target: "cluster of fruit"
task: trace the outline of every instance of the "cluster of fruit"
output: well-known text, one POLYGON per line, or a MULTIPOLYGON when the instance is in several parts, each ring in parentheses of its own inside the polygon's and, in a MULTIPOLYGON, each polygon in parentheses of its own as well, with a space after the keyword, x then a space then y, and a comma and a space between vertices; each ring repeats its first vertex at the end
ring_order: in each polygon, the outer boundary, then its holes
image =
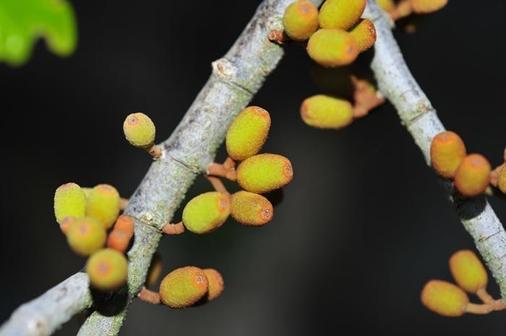
POLYGON ((474 252, 467 250, 462 250, 455 253, 450 257, 449 262, 450 270, 457 285, 441 280, 430 280, 424 287, 421 294, 421 301, 427 308, 434 312, 443 316, 452 317, 457 317, 461 316, 465 313, 480 314, 486 314, 493 311, 506 310, 506 303, 501 300, 495 300, 487 291, 488 276, 484 266, 474 252), (470 303, 469 298, 466 292, 476 295, 483 303, 479 304, 470 303))

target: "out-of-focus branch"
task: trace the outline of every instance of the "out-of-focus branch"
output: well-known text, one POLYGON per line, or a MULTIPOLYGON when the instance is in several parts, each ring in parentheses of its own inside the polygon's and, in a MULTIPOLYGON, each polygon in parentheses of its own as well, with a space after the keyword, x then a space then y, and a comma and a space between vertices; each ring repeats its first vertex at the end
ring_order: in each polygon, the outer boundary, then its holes
MULTIPOLYGON (((375 46, 375 55, 371 66, 378 82, 379 89, 388 100, 393 104, 397 111, 402 123, 407 129, 424 155, 426 161, 430 166, 430 148, 433 136, 445 130, 430 102, 412 75, 408 68, 397 43, 392 33, 390 20, 386 15, 376 4, 374 0, 369 0, 365 16, 374 22, 377 32, 377 40, 375 46)), ((463 225, 473 238, 478 249, 500 288, 503 300, 506 300, 506 233, 500 221, 484 196, 462 200, 450 196, 451 200, 455 207, 463 225)), ((446 182, 447 189, 451 192, 451 186, 446 182)))

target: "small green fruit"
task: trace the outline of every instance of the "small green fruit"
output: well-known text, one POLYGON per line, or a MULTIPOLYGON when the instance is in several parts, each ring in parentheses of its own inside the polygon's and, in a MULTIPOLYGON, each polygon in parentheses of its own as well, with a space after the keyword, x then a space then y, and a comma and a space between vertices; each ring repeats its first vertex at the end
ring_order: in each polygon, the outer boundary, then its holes
POLYGON ((77 184, 73 183, 66 183, 57 188, 54 197, 54 211, 56 219, 59 224, 62 224, 66 217, 83 217, 85 214, 86 202, 86 198, 85 194, 81 188, 77 184))
POLYGON ((146 115, 139 112, 128 115, 124 122, 123 127, 124 133, 126 138, 133 146, 141 148, 148 149, 153 146, 155 138, 156 133, 156 129, 154 124, 150 118, 146 115))
POLYGON ((183 211, 182 219, 185 226, 190 232, 201 234, 213 231, 221 226, 227 219, 230 213, 230 196, 226 194, 218 192, 207 192, 193 198, 193 199, 188 202, 183 211))
POLYGON ((256 226, 260 226, 266 224, 272 219, 273 213, 273 207, 271 203, 268 199, 261 195, 254 193, 244 191, 240 191, 233 194, 231 198, 231 216, 237 221, 242 224, 256 226))
POLYGON ((310 37, 307 47, 307 51, 310 57, 316 62, 325 67, 333 67, 351 64, 357 57, 359 53, 359 49, 355 40, 350 33, 343 30, 335 29, 320 29, 310 37))
POLYGON ((284 31, 291 39, 299 41, 307 40, 318 28, 318 9, 312 2, 305 0, 298 0, 289 5, 285 11, 283 19, 284 31))
POLYGON ((101 184, 96 186, 89 192, 87 200, 86 213, 87 216, 95 218, 107 229, 111 227, 114 223, 119 214, 120 208, 120 196, 117 190, 113 186, 105 184, 101 184))
POLYGON ((232 123, 227 131, 226 140, 226 146, 228 154, 233 160, 243 160, 256 154, 260 151, 267 138, 271 123, 270 115, 267 111, 259 107, 253 106, 249 106, 240 113, 232 123))
POLYGON ((202 298, 208 292, 208 280, 203 270, 199 268, 191 266, 187 266, 175 270, 166 275, 161 282, 159 292, 162 303, 172 308, 183 308, 191 306, 202 298))
POLYGON ((320 27, 327 29, 340 29, 347 30, 353 26, 360 18, 366 6, 366 0, 326 0, 320 9, 319 18, 320 27))
POLYGON ((318 128, 325 129, 340 129, 352 123, 353 119, 353 108, 350 102, 346 100, 332 97, 327 95, 315 95, 304 100, 301 106, 300 114, 303 120, 307 125, 318 128))
POLYGON ((238 166, 237 173, 237 180, 239 184, 244 190, 255 193, 266 193, 281 188, 290 182, 293 177, 293 171, 291 163, 286 157, 275 154, 260 154, 249 158, 244 161, 238 166))
POLYGON ((87 256, 92 254, 104 246, 106 239, 106 232, 104 226, 95 219, 90 217, 81 217, 70 223, 67 233, 67 241, 72 250, 76 253, 82 256, 87 256))
POLYGON ((89 259, 86 266, 86 271, 89 277, 91 286, 102 291, 112 291, 121 287, 126 283, 128 274, 128 263, 126 257, 121 253, 113 249, 106 248, 94 253, 89 259))

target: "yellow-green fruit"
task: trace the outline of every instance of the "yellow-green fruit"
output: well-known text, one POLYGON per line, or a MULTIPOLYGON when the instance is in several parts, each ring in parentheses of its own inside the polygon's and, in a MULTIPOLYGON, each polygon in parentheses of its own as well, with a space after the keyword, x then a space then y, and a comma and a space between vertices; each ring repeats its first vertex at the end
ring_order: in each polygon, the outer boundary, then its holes
POLYGON ((506 193, 506 166, 503 166, 499 171, 497 185, 501 192, 506 193))
POLYGON ((120 196, 117 190, 113 186, 105 184, 101 184, 94 187, 90 192, 87 199, 86 214, 88 216, 96 219, 107 229, 113 225, 119 215, 120 207, 120 196))
POLYGON ((460 136, 451 131, 445 131, 436 135, 432 140, 430 152, 432 165, 438 174, 447 178, 453 178, 455 175, 458 168, 466 156, 466 148, 464 143, 460 136))
POLYGON ((249 158, 242 162, 237 169, 237 180, 239 184, 244 190, 255 193, 266 193, 281 188, 290 182, 293 177, 293 171, 291 163, 286 157, 275 154, 260 154, 249 158))
POLYGON ((222 275, 221 275, 217 270, 213 269, 208 268, 210 269, 204 269, 203 271, 206 276, 208 280, 208 288, 207 299, 210 301, 215 299, 220 296, 224 289, 224 283, 222 275))
POLYGON ((461 250, 452 255, 449 261, 450 270, 457 284, 466 291, 470 293, 476 293, 477 291, 486 287, 488 280, 488 276, 484 266, 474 252, 469 250, 461 250))
POLYGON ((185 226, 191 232, 200 234, 210 232, 221 226, 227 219, 230 213, 230 196, 226 194, 218 192, 206 192, 195 197, 187 203, 183 211, 182 219, 185 226))
POLYGON ((325 129, 340 129, 352 123, 353 119, 353 107, 347 100, 341 99, 326 95, 315 95, 304 100, 301 106, 300 114, 303 120, 307 125, 318 128, 325 129))
POLYGON ((376 0, 376 1, 379 7, 385 11, 389 12, 394 10, 395 8, 395 4, 394 0, 376 0))
POLYGON ((490 164, 486 158, 479 154, 470 154, 463 159, 456 172, 454 181, 456 189, 463 195, 469 197, 473 197, 485 192, 489 184, 490 180, 491 167, 490 164))
POLYGON ((67 241, 72 250, 76 253, 83 256, 87 256, 92 254, 104 246, 106 239, 106 231, 103 225, 93 218, 89 217, 83 217, 77 219, 70 224, 67 233, 67 241))
POLYGON ((460 288, 448 282, 439 280, 430 280, 425 286, 422 291, 421 298, 423 304, 432 311, 443 316, 452 317, 457 317, 463 315, 466 307, 469 302, 467 294, 460 288))
POLYGON ((310 37, 307 47, 307 51, 310 57, 316 62, 323 66, 332 67, 347 65, 353 62, 357 58, 359 51, 356 41, 351 34, 343 30, 335 29, 320 29, 310 37))
POLYGON ((374 24, 369 19, 364 19, 349 32, 355 40, 357 45, 360 52, 364 52, 365 51, 373 46, 376 40, 376 32, 374 24))
POLYGON ((318 28, 318 9, 312 2, 305 0, 298 0, 289 5, 285 11, 283 19, 284 31, 291 39, 300 41, 308 39, 318 28))
POLYGON ((55 192, 54 199, 54 211, 56 219, 59 224, 62 224, 64 219, 67 217, 83 217, 85 214, 86 202, 86 198, 85 194, 81 188, 77 184, 73 183, 66 183, 57 188, 55 192))
POLYGON ((261 195, 254 193, 244 191, 240 191, 233 194, 231 198, 231 214, 234 219, 240 223, 247 225, 258 226, 264 225, 272 219, 273 215, 273 207, 271 203, 268 199, 261 195))
POLYGON ((265 109, 255 106, 249 106, 240 113, 232 123, 227 131, 226 140, 226 146, 228 154, 233 160, 243 160, 256 154, 260 151, 267 138, 271 123, 270 115, 265 109))
POLYGON ((199 268, 191 266, 179 268, 171 272, 161 280, 159 293, 162 303, 172 308, 183 308, 191 306, 202 298, 208 292, 208 280, 203 270, 199 268))
POLYGON ((155 138, 156 130, 155 126, 151 119, 146 115, 139 112, 128 115, 124 122, 123 127, 124 133, 127 140, 134 146, 141 148, 147 148, 151 147, 154 143, 155 138))
POLYGON ((327 29, 340 29, 347 30, 353 26, 360 18, 366 6, 366 0, 326 0, 320 10, 319 17, 319 21, 320 27, 327 29))
POLYGON ((424 14, 425 14, 437 11, 445 7, 448 2, 448 0, 409 0, 411 1, 411 5, 415 13, 424 14))
POLYGON ((103 249, 93 254, 89 259, 86 266, 86 271, 89 277, 91 286, 102 291, 112 291, 121 287, 126 283, 128 274, 128 263, 126 257, 121 253, 113 249, 106 248, 108 249, 103 249))

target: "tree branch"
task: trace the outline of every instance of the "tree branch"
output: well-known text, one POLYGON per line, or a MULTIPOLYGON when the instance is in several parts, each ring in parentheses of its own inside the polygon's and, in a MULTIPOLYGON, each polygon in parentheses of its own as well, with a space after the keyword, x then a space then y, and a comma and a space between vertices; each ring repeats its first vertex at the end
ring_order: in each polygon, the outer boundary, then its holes
MULTIPOLYGON (((257 10, 254 16, 232 47, 224 57, 214 62, 211 76, 174 132, 162 145, 162 157, 152 164, 147 174, 129 201, 125 213, 135 218, 135 242, 129 253, 128 298, 126 305, 117 315, 105 316, 96 311, 91 314, 79 331, 79 335, 117 335, 122 324, 128 305, 142 288, 151 259, 158 246, 163 226, 171 221, 174 214, 194 180, 213 160, 217 149, 222 142, 228 127, 234 118, 249 102, 262 85, 266 77, 275 69, 283 54, 282 48, 268 40, 269 33, 274 30, 282 30, 282 16, 285 9, 293 0, 264 0, 257 10)), ((0 330, 0 335, 48 335, 75 314, 91 306, 92 301, 88 289, 88 280, 85 274, 78 273, 52 289, 42 296, 20 307, 0 330), (59 305, 60 300, 56 300, 50 293, 63 291, 69 281, 82 291, 65 291, 63 296, 68 305, 59 305), (29 326, 43 324, 45 329, 34 329, 29 326), (52 310, 46 315, 48 302, 52 310)), ((318 6, 323 0, 311 0, 318 6)))
MULTIPOLYGON (((402 123, 407 129, 422 152, 428 165, 430 165, 430 149, 432 138, 437 134, 445 130, 430 102, 410 72, 404 60, 399 47, 392 34, 390 19, 378 7, 374 0, 369 0, 365 16, 374 22, 377 32, 377 40, 375 46, 375 55, 371 66, 378 82, 379 89, 384 95, 396 108, 402 123)), ((451 183, 444 181, 445 186, 456 209, 461 221, 466 229, 473 238, 478 249, 499 286, 503 300, 506 300, 506 233, 500 221, 484 196, 464 200, 453 197, 451 183)))

